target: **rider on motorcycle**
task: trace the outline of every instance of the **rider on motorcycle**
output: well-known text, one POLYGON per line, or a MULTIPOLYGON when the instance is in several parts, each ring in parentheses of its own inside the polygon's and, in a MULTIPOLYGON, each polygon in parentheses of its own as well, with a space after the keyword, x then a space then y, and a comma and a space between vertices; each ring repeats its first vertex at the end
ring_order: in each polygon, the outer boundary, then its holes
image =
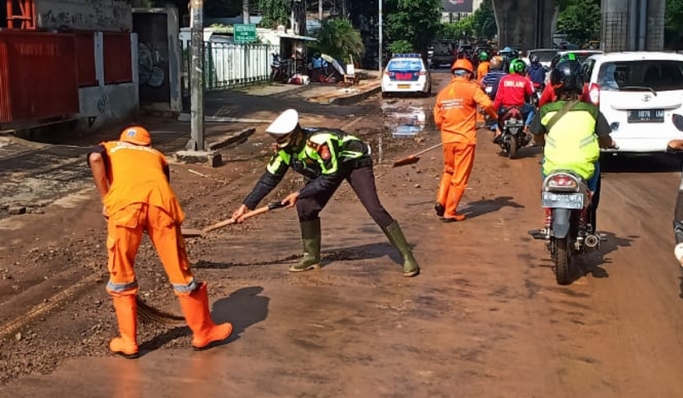
POLYGON ((550 173, 557 170, 572 170, 586 181, 588 189, 593 193, 591 206, 587 221, 592 227, 592 232, 596 231, 596 218, 600 189, 600 167, 599 162, 600 148, 614 148, 615 144, 610 135, 611 129, 606 119, 596 105, 578 101, 584 84, 580 63, 576 61, 559 62, 557 67, 551 71, 550 84, 558 97, 558 101, 543 105, 531 124, 531 131, 538 145, 545 145, 542 166, 542 174, 544 178, 550 173), (557 113, 565 113, 551 125, 550 132, 546 127, 557 113))
POLYGON ((546 73, 544 67, 540 63, 539 57, 536 55, 532 55, 530 58, 531 65, 529 67, 527 73, 528 78, 531 80, 535 87, 539 87, 543 85, 546 77, 546 73))
POLYGON ((490 67, 490 63, 488 60, 488 55, 485 51, 481 51, 479 55, 479 63, 477 67, 477 82, 481 84, 485 75, 489 73, 490 67))
MULTIPOLYGON (((481 82, 482 89, 485 91, 491 100, 495 100, 500 80, 507 75, 503 68, 502 57, 496 56, 490 61, 489 68, 489 72, 485 74, 481 82), (490 91, 486 91, 488 87, 490 87, 490 91)), ((494 131, 496 128, 497 122, 494 120, 490 126, 491 131, 494 131)))
POLYGON ((509 108, 516 107, 520 108, 522 115, 525 120, 525 125, 524 129, 525 133, 529 134, 529 126, 535 114, 535 108, 531 105, 528 102, 534 94, 534 90, 531 81, 525 76, 526 64, 521 59, 513 59, 510 65, 510 74, 503 77, 500 81, 494 104, 494 109, 497 110, 499 117, 499 124, 495 132, 494 143, 500 144, 502 139, 502 132, 500 127, 501 117, 509 108))
MULTIPOLYGON (((538 106, 540 107, 550 102, 554 102, 557 100, 557 96, 554 90, 551 85, 546 85, 543 90, 541 96, 538 101, 538 106)), ((569 61, 579 62, 575 54, 569 53, 559 58, 558 65, 564 62, 569 61)), ((584 85, 580 99, 582 101, 590 103, 590 98, 589 94, 587 90, 587 85, 584 85)))
MULTIPOLYGON (((679 188, 674 213, 674 220, 673 225, 676 244, 674 251, 676 258, 683 268, 683 177, 679 186, 679 188)), ((668 146, 671 150, 679 152, 683 151, 683 140, 673 140, 668 143, 668 146)))

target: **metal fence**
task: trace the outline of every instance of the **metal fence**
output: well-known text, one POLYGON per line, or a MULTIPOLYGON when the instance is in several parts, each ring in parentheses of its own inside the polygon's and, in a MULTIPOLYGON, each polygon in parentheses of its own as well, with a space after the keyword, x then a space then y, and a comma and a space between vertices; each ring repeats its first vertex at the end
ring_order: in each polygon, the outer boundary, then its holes
MULTIPOLYGON (((279 54, 280 50, 279 46, 264 44, 247 44, 227 43, 205 42, 204 53, 204 85, 206 90, 220 90, 270 81, 272 53, 279 54)), ((183 79, 182 86, 184 95, 189 95, 190 88, 189 79, 189 73, 191 61, 189 43, 183 46, 183 79)))
POLYGON ((628 14, 624 12, 619 12, 615 13, 603 13, 602 20, 602 50, 606 52, 612 52, 625 51, 628 46, 628 14))

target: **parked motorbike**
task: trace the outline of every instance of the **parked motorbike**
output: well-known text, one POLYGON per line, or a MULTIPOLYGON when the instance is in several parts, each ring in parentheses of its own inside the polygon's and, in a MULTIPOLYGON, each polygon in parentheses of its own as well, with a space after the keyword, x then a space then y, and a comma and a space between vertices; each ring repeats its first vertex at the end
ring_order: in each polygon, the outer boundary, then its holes
POLYGON ((280 59, 279 55, 275 54, 271 54, 273 58, 271 64, 271 73, 270 77, 271 81, 276 82, 285 83, 289 78, 289 61, 280 59))
POLYGON ((543 182, 541 205, 546 210, 544 230, 532 232, 533 238, 545 241, 555 267, 557 284, 566 285, 571 283, 576 272, 575 257, 596 250, 599 246, 601 239, 594 231, 589 219, 589 211, 592 195, 583 179, 574 172, 566 170, 558 170, 548 175, 543 182))
POLYGON ((502 134, 500 145, 503 151, 508 157, 510 159, 516 159, 519 148, 522 148, 529 144, 531 137, 524 132, 524 122, 521 110, 519 107, 511 107, 505 111, 499 120, 499 124, 502 134))

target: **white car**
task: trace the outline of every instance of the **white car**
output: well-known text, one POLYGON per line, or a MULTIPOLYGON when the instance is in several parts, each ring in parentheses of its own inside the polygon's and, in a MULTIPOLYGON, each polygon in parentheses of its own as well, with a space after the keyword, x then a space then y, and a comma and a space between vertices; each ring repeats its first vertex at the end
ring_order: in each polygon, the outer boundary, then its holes
POLYGON ((411 93, 416 93, 428 96, 431 94, 431 79, 430 74, 425 65, 420 54, 395 54, 387 65, 384 71, 381 84, 382 96, 387 96, 388 94, 411 93))
POLYGON ((586 81, 584 89, 592 103, 598 106, 612 128, 612 136, 618 146, 618 152, 647 154, 665 152, 669 141, 675 139, 683 139, 683 54, 656 52, 617 52, 591 56, 585 60, 582 66, 586 81))

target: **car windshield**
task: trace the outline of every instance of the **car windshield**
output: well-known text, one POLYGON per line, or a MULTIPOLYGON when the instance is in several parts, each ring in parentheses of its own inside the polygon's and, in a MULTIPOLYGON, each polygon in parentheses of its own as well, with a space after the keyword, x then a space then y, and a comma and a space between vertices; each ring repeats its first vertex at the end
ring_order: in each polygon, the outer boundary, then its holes
POLYGON ((629 61, 607 62, 601 66, 598 76, 598 83, 602 90, 629 91, 640 89, 647 92, 651 89, 656 91, 683 90, 683 61, 663 60, 639 60, 637 61, 629 61))
POLYGON ((416 72, 422 70, 422 61, 419 59, 392 59, 387 67, 388 70, 393 72, 398 71, 405 71, 416 72))
POLYGON ((544 51, 532 51, 529 53, 529 57, 535 55, 539 57, 539 62, 550 62, 557 53, 557 51, 553 50, 546 50, 544 51))

